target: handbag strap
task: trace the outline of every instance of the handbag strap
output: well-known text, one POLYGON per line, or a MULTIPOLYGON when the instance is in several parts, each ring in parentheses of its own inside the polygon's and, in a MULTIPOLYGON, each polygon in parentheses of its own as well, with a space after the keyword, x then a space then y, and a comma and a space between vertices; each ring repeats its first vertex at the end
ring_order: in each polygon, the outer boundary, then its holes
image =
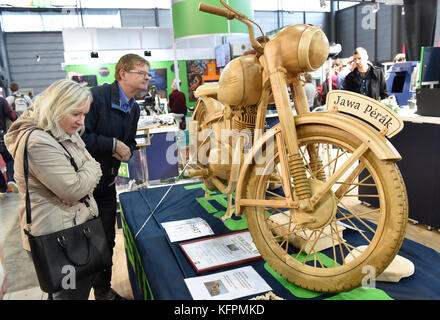
POLYGON ((74 167, 75 171, 78 171, 78 167, 72 156, 65 146, 53 136, 51 132, 47 132, 63 147, 63 149, 68 153, 70 162, 73 167, 74 167))
MULTIPOLYGON (((28 141, 30 136, 33 131, 39 128, 35 128, 31 130, 26 139, 25 144, 23 157, 24 173, 26 189, 26 198, 25 202, 26 206, 26 223, 30 226, 32 221, 31 214, 31 207, 29 190, 28 186, 29 172, 28 154, 27 147, 28 141)), ((48 132, 63 148, 68 154, 71 165, 74 167, 75 172, 78 171, 78 167, 72 156, 65 146, 54 137, 52 133, 48 132)), ((89 207, 87 200, 90 197, 87 195, 79 201, 82 202, 88 207, 89 207)))
POLYGON ((31 223, 31 210, 30 197, 28 185, 29 170, 28 157, 27 145, 29 138, 33 131, 37 130, 37 128, 35 128, 30 131, 26 138, 25 143, 23 157, 24 175, 25 179, 26 191, 25 203, 26 213, 26 222, 29 226, 31 223))
MULTIPOLYGON (((70 153, 64 145, 53 136, 51 132, 48 133, 64 148, 64 150, 68 153, 70 162, 76 173, 79 169, 74 159, 70 153)), ((83 203, 89 208, 90 206, 87 200, 89 200, 90 199, 88 195, 87 195, 78 201, 83 203)))

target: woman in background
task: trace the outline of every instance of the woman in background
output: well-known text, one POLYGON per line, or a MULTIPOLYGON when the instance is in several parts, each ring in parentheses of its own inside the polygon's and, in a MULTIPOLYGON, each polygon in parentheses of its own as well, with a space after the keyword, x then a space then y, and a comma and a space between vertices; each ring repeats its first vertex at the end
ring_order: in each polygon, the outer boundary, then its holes
POLYGON ((316 93, 316 88, 315 86, 312 82, 312 77, 309 73, 305 73, 304 77, 305 79, 304 88, 308 104, 310 111, 312 111, 314 107, 314 101, 316 93))

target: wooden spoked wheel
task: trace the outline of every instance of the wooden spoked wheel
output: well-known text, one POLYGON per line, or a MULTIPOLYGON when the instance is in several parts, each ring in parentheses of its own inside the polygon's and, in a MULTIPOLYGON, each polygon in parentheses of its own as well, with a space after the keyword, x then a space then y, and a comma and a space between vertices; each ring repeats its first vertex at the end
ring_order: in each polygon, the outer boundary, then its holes
MULTIPOLYGON (((200 99, 197 104, 193 115, 192 120, 198 121, 198 137, 196 154, 190 155, 196 163, 196 169, 207 169, 208 160, 209 156, 210 148, 210 135, 209 137, 210 130, 206 130, 212 127, 206 128, 203 127, 204 122, 208 116, 208 111, 204 101, 200 99)), ((218 191, 214 184, 207 179, 206 178, 202 178, 206 188, 211 191, 218 191)))
MULTIPOLYGON (((344 291, 361 285, 367 276, 379 275, 391 262, 397 253, 403 241, 408 212, 406 190, 400 172, 394 162, 379 160, 369 148, 349 167, 341 178, 337 180, 310 215, 321 223, 308 223, 297 219, 305 216, 296 209, 288 209, 277 206, 246 207, 245 211, 253 240, 266 262, 276 271, 291 282, 301 287, 315 291, 326 292, 335 292, 344 291), (374 206, 366 207, 358 200, 374 200, 374 206)), ((298 136, 302 158, 306 166, 307 177, 312 187, 312 196, 322 183, 335 173, 362 143, 359 139, 340 129, 324 125, 306 124, 298 127, 298 136), (310 163, 311 152, 316 152, 322 162, 319 167, 310 163)), ((275 148, 273 160, 261 165, 254 164, 247 185, 246 198, 259 200, 266 199, 284 200, 286 193, 283 186, 274 191, 268 187, 280 181, 270 181, 276 176, 286 173, 286 148, 275 148), (265 174, 261 174, 263 166, 265 174)), ((279 147, 282 143, 281 131, 275 135, 279 147)), ((292 191, 296 191, 292 179, 288 177, 292 191)))
MULTIPOLYGON (((205 104, 203 100, 199 100, 195 109, 192 119, 198 121, 198 131, 201 132, 207 133, 207 130, 203 130, 203 124, 205 120, 208 116, 208 112, 205 104)), ((201 165, 201 163, 207 163, 207 157, 209 156, 209 151, 210 137, 200 136, 197 142, 197 150, 203 150, 207 149, 208 153, 195 155, 198 165, 201 165), (206 158, 200 159, 201 156, 206 157, 206 158)))

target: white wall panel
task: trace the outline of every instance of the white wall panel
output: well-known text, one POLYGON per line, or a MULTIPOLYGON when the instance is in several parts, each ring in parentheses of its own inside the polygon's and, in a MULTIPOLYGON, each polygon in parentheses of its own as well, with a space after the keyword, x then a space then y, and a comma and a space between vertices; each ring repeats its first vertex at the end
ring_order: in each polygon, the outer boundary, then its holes
POLYGON ((172 48, 172 28, 122 28, 116 29, 110 28, 68 28, 62 30, 65 51, 80 51, 87 50, 91 51, 108 50, 134 50, 158 48, 165 49, 172 48))

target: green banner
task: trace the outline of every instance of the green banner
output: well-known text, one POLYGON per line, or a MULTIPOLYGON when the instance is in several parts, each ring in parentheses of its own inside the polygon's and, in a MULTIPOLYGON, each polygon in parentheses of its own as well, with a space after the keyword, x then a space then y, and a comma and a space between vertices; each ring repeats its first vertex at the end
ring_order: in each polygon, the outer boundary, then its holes
POLYGON ((115 63, 105 63, 101 64, 94 64, 72 65, 66 65, 65 68, 67 74, 67 78, 73 80, 80 82, 87 82, 87 86, 91 87, 107 83, 111 84, 114 81, 115 77, 114 75, 115 63))
POLYGON ((52 7, 52 1, 50 0, 33 0, 31 1, 30 2, 30 6, 33 7, 52 7))
MULTIPOLYGON (((172 13, 174 36, 176 39, 186 37, 203 35, 218 34, 239 33, 248 34, 247 26, 241 22, 236 20, 229 20, 223 17, 199 11, 198 8, 200 2, 204 2, 210 4, 222 7, 223 8, 219 0, 173 0, 172 7, 172 13)), ((232 7, 252 19, 253 19, 252 0, 227 0, 226 2, 232 7)))

